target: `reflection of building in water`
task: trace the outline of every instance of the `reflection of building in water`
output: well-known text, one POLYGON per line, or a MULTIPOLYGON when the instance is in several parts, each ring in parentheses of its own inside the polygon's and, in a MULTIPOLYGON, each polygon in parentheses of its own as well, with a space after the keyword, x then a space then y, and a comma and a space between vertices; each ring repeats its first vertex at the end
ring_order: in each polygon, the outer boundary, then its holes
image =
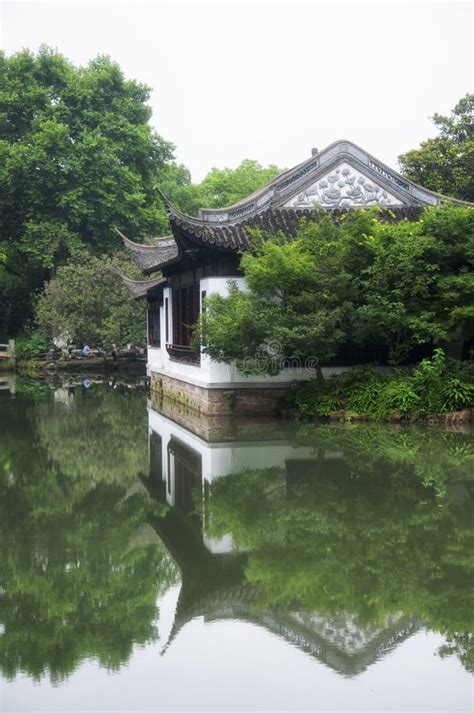
MULTIPOLYGON (((267 440, 238 440, 238 433, 231 429, 226 432, 227 441, 208 441, 156 411, 150 409, 149 414, 150 444, 150 459, 155 482, 161 478, 162 490, 167 503, 185 515, 189 515, 197 509, 202 515, 202 534, 205 545, 210 552, 230 553, 233 549, 232 538, 228 535, 218 541, 208 538, 206 534, 206 521, 212 515, 207 500, 208 485, 217 478, 249 469, 277 467, 281 467, 290 460, 305 460, 311 454, 311 450, 303 448, 296 450, 289 440, 273 440, 268 437, 268 425, 265 431, 267 440)), ((221 423, 216 425, 218 437, 225 438, 221 423)), ((201 422, 205 419, 196 419, 196 428, 202 427, 201 422)), ((206 431, 216 436, 216 430, 206 431)))
MULTIPOLYGON (((258 440, 239 440, 234 424, 227 429, 229 440, 207 440, 162 414, 149 408, 150 480, 152 493, 171 507, 166 517, 154 520, 155 529, 182 571, 182 583, 173 626, 166 649, 178 635, 183 626, 196 617, 203 617, 204 621, 237 620, 253 623, 266 629, 345 676, 352 676, 361 672, 416 631, 419 625, 401 613, 386 616, 383 623, 360 625, 354 613, 341 612, 336 616, 326 616, 319 613, 278 608, 267 609, 257 605, 258 589, 245 578, 246 553, 238 550, 229 533, 218 541, 205 534, 212 515, 212 502, 209 498, 209 484, 216 479, 247 470, 275 467, 281 474, 281 484, 288 492, 309 467, 316 475, 321 465, 321 455, 306 447, 295 448, 289 437, 276 439, 273 432, 265 438, 257 431, 258 440)), ((341 453, 324 453, 325 467, 345 468, 341 453)), ((222 439, 225 430, 220 423, 213 429, 198 419, 194 425, 197 432, 218 433, 222 439)))

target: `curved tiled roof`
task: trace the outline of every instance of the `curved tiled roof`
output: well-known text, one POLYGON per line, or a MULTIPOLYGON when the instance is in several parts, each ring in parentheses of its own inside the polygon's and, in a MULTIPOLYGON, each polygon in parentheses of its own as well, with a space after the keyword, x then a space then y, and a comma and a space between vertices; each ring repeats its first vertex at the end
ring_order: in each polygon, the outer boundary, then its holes
POLYGON ((155 239, 152 245, 134 243, 120 233, 125 245, 135 262, 146 275, 180 260, 184 254, 193 252, 193 245, 238 253, 250 249, 249 230, 257 227, 265 234, 281 232, 290 240, 295 236, 302 218, 312 221, 315 217, 314 206, 325 209, 336 219, 348 211, 378 205, 382 211, 381 216, 384 220, 417 219, 424 207, 448 201, 466 205, 473 205, 427 190, 402 176, 351 142, 342 140, 335 142, 320 152, 314 151, 310 158, 280 175, 265 186, 234 205, 218 209, 200 209, 198 217, 189 216, 174 207, 158 189, 165 205, 173 235, 155 239))
POLYGON ((281 174, 266 185, 235 204, 224 208, 212 209, 200 209, 200 219, 207 223, 229 224, 238 222, 269 207, 283 207, 291 197, 303 191, 330 171, 339 163, 345 161, 394 196, 400 205, 435 205, 447 200, 459 203, 463 202, 426 189, 401 175, 352 142, 345 140, 338 140, 319 152, 314 150, 310 158, 281 174))
POLYGON ((155 271, 177 259, 179 255, 178 247, 173 236, 169 236, 153 239, 153 244, 141 244, 133 242, 117 229, 117 232, 121 237, 125 247, 135 262, 145 274, 155 271))
MULTIPOLYGON (((295 237, 302 218, 311 221, 315 219, 314 209, 310 208, 299 209, 289 208, 269 208, 233 225, 217 224, 210 224, 204 221, 183 214, 168 203, 168 212, 170 223, 177 240, 184 237, 192 242, 210 247, 238 252, 249 249, 249 229, 258 228, 265 234, 281 232, 290 239, 295 237)), ((422 210, 422 206, 395 206, 388 209, 382 209, 381 215, 388 220, 407 218, 414 220, 418 218, 422 210)), ((332 216, 336 219, 347 213, 351 208, 337 208, 330 211, 332 216)))

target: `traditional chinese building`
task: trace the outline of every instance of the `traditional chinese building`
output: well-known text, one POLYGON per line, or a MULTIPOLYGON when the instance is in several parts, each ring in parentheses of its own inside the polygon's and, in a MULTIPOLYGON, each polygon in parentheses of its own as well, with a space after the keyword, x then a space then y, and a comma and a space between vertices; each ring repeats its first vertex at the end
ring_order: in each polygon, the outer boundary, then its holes
POLYGON ((301 217, 312 219, 314 206, 318 205, 336 215, 357 207, 380 206, 400 218, 417 218, 424 207, 446 201, 446 197, 425 189, 400 175, 349 141, 339 141, 320 151, 313 149, 311 157, 284 173, 237 204, 222 209, 201 209, 197 218, 185 215, 165 200, 172 235, 156 239, 149 245, 135 243, 122 235, 124 243, 134 260, 148 278, 144 281, 124 280, 134 297, 146 297, 148 304, 148 368, 153 388, 186 404, 204 414, 236 412, 241 413, 267 413, 273 411, 292 381, 309 378, 305 370, 291 368, 283 370, 276 376, 244 376, 230 365, 218 364, 192 345, 192 328, 201 313, 206 296, 216 293, 227 295, 230 279, 242 288, 245 282, 239 267, 241 253, 249 248, 248 228, 259 227, 265 234, 280 231, 290 238, 296 235, 301 217))

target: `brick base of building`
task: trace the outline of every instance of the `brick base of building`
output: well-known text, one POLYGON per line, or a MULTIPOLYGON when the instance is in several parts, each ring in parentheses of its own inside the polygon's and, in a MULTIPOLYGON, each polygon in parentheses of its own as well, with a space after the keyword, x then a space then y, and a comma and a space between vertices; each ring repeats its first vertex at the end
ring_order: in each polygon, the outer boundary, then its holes
POLYGON ((291 385, 286 385, 279 387, 263 387, 258 386, 246 387, 206 388, 173 378, 169 376, 152 372, 150 385, 152 400, 156 402, 164 400, 182 405, 199 415, 211 416, 266 415, 278 415, 292 389, 291 385))

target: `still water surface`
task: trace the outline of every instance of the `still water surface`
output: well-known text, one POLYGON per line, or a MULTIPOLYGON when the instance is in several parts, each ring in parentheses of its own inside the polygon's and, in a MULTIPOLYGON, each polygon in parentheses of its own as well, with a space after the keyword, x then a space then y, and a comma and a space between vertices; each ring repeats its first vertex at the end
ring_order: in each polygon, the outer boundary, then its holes
POLYGON ((91 378, 68 387, 17 381, 15 395, 5 388, 0 394, 0 711, 21 711, 312 710, 323 711, 472 711, 474 666, 473 537, 474 447, 472 433, 366 426, 305 425, 282 422, 211 422, 149 405, 143 383, 95 383, 91 378))

